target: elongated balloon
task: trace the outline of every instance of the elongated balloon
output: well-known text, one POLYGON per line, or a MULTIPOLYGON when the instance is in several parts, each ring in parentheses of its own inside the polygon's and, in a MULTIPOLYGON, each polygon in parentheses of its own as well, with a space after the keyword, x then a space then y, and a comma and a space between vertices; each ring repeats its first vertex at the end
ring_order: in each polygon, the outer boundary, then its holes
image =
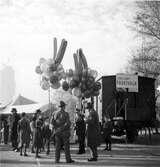
POLYGON ((57 59, 56 58, 57 52, 57 38, 52 39, 55 41, 53 41, 54 47, 53 45, 54 49, 53 60, 57 59))
POLYGON ((82 59, 81 59, 79 50, 77 50, 77 54, 78 64, 78 74, 81 75, 83 70, 83 64, 82 59))
POLYGON ((75 69, 76 75, 78 75, 78 59, 77 54, 74 53, 73 55, 74 59, 75 69))
POLYGON ((61 45, 58 51, 57 56, 55 60, 56 65, 57 64, 60 64, 63 58, 67 45, 67 42, 64 38, 61 43, 61 45))
POLYGON ((88 69, 88 65, 85 55, 83 53, 82 49, 79 49, 79 56, 80 56, 85 69, 88 69))

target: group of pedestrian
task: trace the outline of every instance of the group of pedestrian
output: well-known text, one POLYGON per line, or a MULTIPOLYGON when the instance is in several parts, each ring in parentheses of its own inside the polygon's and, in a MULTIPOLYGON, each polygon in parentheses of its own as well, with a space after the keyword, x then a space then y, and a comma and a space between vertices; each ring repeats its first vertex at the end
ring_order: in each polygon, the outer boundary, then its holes
POLYGON ((44 120, 41 114, 41 110, 36 110, 36 112, 33 116, 31 120, 31 121, 27 118, 26 113, 22 112, 21 117, 17 112, 16 108, 12 108, 11 112, 12 114, 10 120, 10 138, 12 146, 13 151, 20 152, 21 157, 22 155, 27 156, 27 148, 29 148, 31 142, 31 152, 34 153, 36 158, 40 157, 39 154, 43 148, 43 151, 46 143, 47 143, 47 149, 46 154, 49 154, 50 150, 49 149, 50 140, 49 140, 51 136, 51 130, 44 120))
POLYGON ((89 113, 88 117, 85 118, 84 114, 82 113, 81 113, 80 109, 76 109, 76 114, 75 125, 76 135, 78 136, 79 150, 77 153, 78 154, 84 154, 85 152, 85 137, 87 140, 87 145, 90 149, 91 158, 87 160, 90 161, 97 161, 98 159, 97 147, 104 141, 106 144, 105 150, 111 151, 111 138, 113 127, 113 123, 109 116, 109 115, 104 116, 104 121, 101 127, 98 114, 95 110, 94 111, 93 104, 88 102, 87 107, 89 113))
MULTIPOLYGON (((13 150, 20 153, 20 156, 27 156, 27 147, 28 149, 31 143, 31 152, 34 153, 36 158, 40 158, 39 153, 44 150, 46 145, 47 149, 46 154, 50 154, 50 141, 54 134, 55 154, 55 162, 58 163, 60 162, 60 154, 62 150, 64 150, 66 161, 66 163, 72 163, 75 161, 71 158, 70 147, 70 133, 71 123, 69 113, 65 111, 66 104, 64 101, 60 101, 59 110, 53 113, 51 119, 46 122, 42 116, 41 111, 37 109, 30 122, 25 113, 21 113, 21 118, 14 107, 12 110, 12 115, 10 119, 10 129, 11 141, 13 150), (50 125, 52 125, 52 129, 50 129, 50 125)), ((106 143, 106 150, 111 150, 111 133, 112 125, 110 120, 106 117, 103 125, 102 132, 101 130, 98 113, 94 109, 92 103, 88 103, 87 107, 88 111, 88 116, 86 116, 82 113, 81 113, 80 109, 76 108, 75 127, 76 134, 78 138, 79 148, 77 154, 85 154, 85 148, 87 145, 90 149, 91 158, 88 159, 88 161, 98 161, 98 154, 97 149, 100 145, 102 141, 102 136, 106 143)))

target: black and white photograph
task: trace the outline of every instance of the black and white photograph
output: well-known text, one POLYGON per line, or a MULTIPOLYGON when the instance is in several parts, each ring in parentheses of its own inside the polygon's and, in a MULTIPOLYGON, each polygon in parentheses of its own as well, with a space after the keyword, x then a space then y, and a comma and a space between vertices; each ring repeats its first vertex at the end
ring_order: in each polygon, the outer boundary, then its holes
POLYGON ((0 167, 81 167, 160 167, 160 162, 160 1, 148 0, 37 0, 0 0, 0 167))

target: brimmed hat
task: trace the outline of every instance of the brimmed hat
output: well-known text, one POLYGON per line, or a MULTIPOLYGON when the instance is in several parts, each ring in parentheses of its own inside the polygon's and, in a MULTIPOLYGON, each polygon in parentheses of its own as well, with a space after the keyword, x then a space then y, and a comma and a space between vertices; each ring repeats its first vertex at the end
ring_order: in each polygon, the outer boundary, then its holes
POLYGON ((41 113, 41 111, 42 110, 38 109, 37 108, 36 113, 41 113))
POLYGON ((60 101, 60 103, 59 107, 63 107, 67 105, 66 104, 64 101, 60 101))
POLYGON ((13 111, 17 112, 17 109, 16 108, 12 108, 11 112, 15 112, 13 111))

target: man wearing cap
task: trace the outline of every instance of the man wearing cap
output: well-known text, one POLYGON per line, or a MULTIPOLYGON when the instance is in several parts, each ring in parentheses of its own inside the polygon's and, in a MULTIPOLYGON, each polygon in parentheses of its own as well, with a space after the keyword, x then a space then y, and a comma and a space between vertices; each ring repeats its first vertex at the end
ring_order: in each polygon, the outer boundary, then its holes
POLYGON ((64 101, 60 101, 60 106, 59 104, 60 110, 56 112, 55 113, 52 118, 52 121, 53 127, 55 131, 55 140, 56 144, 55 145, 56 149, 55 156, 55 162, 58 163, 59 163, 60 157, 60 153, 62 144, 64 145, 64 149, 66 161, 68 163, 72 163, 75 161, 71 159, 70 150, 69 137, 70 139, 70 129, 71 123, 69 117, 69 115, 65 110, 66 103, 65 105, 64 101))

